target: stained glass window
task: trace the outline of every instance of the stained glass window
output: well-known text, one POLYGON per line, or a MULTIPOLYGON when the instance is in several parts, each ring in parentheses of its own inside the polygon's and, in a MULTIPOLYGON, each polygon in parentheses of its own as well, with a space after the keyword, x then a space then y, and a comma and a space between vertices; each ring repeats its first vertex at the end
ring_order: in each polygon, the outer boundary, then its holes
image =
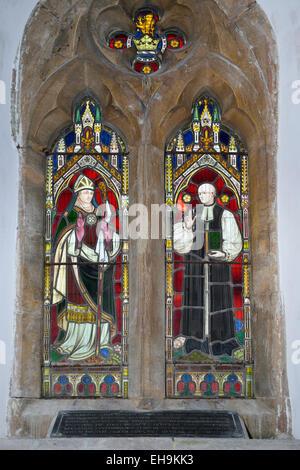
POLYGON ((109 126, 102 123, 100 104, 91 97, 87 97, 75 106, 73 127, 63 131, 55 141, 47 157, 46 196, 44 327, 43 391, 45 397, 127 397, 127 343, 128 291, 128 241, 121 225, 127 223, 119 209, 128 209, 128 157, 125 144, 121 136, 109 126))
POLYGON ((194 103, 191 122, 187 127, 180 129, 167 145, 165 157, 165 185, 166 203, 172 215, 172 228, 166 240, 166 388, 168 397, 252 397, 252 368, 250 322, 250 267, 251 263, 249 238, 248 156, 244 143, 236 134, 222 123, 220 108, 217 102, 209 96, 203 96, 194 103))

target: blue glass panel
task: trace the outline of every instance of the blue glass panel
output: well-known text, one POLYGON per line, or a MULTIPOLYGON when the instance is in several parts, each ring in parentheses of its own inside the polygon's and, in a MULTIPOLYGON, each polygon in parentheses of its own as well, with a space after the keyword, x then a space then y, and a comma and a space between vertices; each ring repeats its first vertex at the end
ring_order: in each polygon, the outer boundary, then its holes
POLYGON ((228 146, 230 141, 230 135, 221 130, 220 133, 220 142, 225 145, 228 146))
POLYGON ((57 163, 58 165, 57 160, 57 155, 54 155, 53 158, 53 162, 54 172, 58 171, 57 170, 57 163))
POLYGON ((188 132, 184 134, 184 142, 186 146, 192 143, 193 143, 193 135, 192 131, 188 131, 188 132))
POLYGON ((109 146, 111 138, 110 134, 108 134, 108 132, 104 130, 102 130, 101 135, 101 141, 104 145, 109 146))
POLYGON ((66 147, 68 147, 74 143, 75 141, 75 133, 73 132, 71 132, 65 136, 65 139, 66 147))
POLYGON ((173 154, 172 157, 172 162, 173 168, 176 168, 177 164, 177 159, 176 154, 173 154))

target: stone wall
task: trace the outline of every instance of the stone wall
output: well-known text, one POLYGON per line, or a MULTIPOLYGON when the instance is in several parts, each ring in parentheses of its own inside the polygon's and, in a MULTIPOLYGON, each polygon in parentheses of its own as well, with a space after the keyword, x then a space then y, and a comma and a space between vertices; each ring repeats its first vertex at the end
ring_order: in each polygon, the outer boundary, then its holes
POLYGON ((18 267, 15 354, 9 410, 9 423, 11 436, 45 437, 46 430, 59 409, 95 407, 136 409, 225 407, 238 410, 244 418, 253 437, 268 437, 290 432, 286 414, 288 395, 285 365, 285 331, 279 292, 276 184, 277 101, 277 53, 273 32, 267 19, 257 3, 250 0, 185 0, 158 0, 154 3, 164 12, 160 25, 161 29, 178 25, 187 35, 187 44, 181 51, 164 53, 162 70, 150 77, 142 77, 131 71, 132 51, 113 51, 106 46, 105 37, 113 27, 133 32, 132 13, 144 3, 134 0, 46 0, 39 3, 26 26, 20 56, 19 82, 14 91, 15 106, 19 120, 14 123, 14 132, 21 131, 19 212, 18 219, 18 267), (45 157, 44 151, 61 128, 71 124, 71 111, 74 98, 85 90, 91 90, 101 102, 104 121, 112 125, 125 137, 130 153, 130 203, 161 204, 164 200, 164 150, 166 141, 176 130, 190 120, 191 103, 204 91, 211 93, 221 105, 223 122, 235 130, 249 146, 249 186, 251 210, 252 278, 252 328, 255 364, 255 400, 170 400, 165 400, 164 327, 165 319, 164 266, 164 240, 130 240, 129 398, 125 401, 47 400, 41 399, 41 369, 43 313, 43 256, 45 157))

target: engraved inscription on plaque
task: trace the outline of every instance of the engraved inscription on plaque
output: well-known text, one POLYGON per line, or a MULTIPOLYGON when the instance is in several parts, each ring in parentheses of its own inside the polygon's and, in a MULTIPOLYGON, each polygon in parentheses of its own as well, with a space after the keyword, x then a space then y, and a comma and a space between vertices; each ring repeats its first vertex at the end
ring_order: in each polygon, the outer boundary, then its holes
POLYGON ((248 438, 247 432, 244 424, 239 416, 236 412, 228 411, 158 411, 151 412, 110 411, 60 411, 54 424, 50 437, 200 437, 223 438, 248 438))

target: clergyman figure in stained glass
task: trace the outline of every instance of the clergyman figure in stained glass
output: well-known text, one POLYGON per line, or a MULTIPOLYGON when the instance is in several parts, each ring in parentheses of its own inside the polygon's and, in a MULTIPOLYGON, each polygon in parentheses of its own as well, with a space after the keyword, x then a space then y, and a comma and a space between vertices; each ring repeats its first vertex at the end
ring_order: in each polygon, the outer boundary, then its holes
POLYGON ((86 175, 80 174, 75 183, 73 201, 65 217, 69 224, 61 231, 56 243, 54 261, 53 290, 53 304, 59 304, 62 310, 58 316, 57 324, 65 333, 63 340, 55 345, 57 352, 66 356, 71 360, 83 360, 93 356, 108 356, 110 348, 111 326, 115 321, 116 314, 113 299, 113 267, 105 264, 114 260, 118 253, 120 246, 119 236, 110 223, 112 215, 112 208, 108 201, 98 207, 94 197, 95 185, 86 175))
POLYGON ((174 248, 177 253, 184 255, 185 269, 183 288, 183 305, 181 327, 181 335, 174 340, 174 349, 184 347, 187 354, 195 350, 209 356, 219 356, 224 355, 231 356, 233 351, 241 348, 235 338, 232 283, 230 263, 235 260, 242 250, 242 237, 236 220, 233 213, 218 204, 216 200, 217 193, 214 184, 203 183, 198 186, 197 192, 200 204, 192 209, 188 208, 187 214, 178 222, 174 223, 174 248), (194 245, 197 236, 197 246, 194 245))
POLYGON ((248 155, 245 144, 239 136, 222 121, 221 107, 211 95, 204 94, 195 100, 191 108, 192 119, 183 127, 176 130, 166 145, 165 164, 165 201, 170 209, 172 229, 168 231, 166 238, 166 388, 168 397, 191 396, 195 397, 252 396, 253 392, 251 336, 251 309, 250 292, 251 258, 249 224, 248 155), (234 376, 236 386, 227 387, 234 376))

